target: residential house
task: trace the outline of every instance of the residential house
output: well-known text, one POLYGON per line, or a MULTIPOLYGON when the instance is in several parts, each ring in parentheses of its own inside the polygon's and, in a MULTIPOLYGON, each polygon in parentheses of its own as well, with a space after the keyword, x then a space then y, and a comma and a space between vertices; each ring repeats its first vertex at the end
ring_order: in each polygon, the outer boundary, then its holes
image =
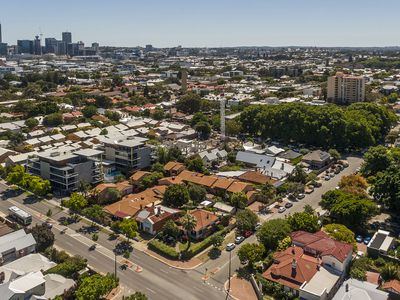
POLYGON ((137 216, 138 212, 144 209, 144 207, 152 206, 154 202, 154 204, 158 204, 162 202, 164 191, 165 193, 166 186, 154 186, 156 187, 149 188, 139 193, 135 194, 131 194, 124 197, 119 201, 104 207, 104 211, 109 214, 116 218, 120 219, 132 217, 137 216))
POLYGON ((165 223, 169 220, 175 220, 178 218, 180 211, 178 210, 167 207, 160 205, 155 206, 147 207, 142 210, 138 213, 136 217, 136 221, 138 222, 139 228, 141 230, 152 235, 156 235, 163 227, 165 223))
POLYGON ((302 231, 298 231, 291 234, 292 242, 292 246, 284 251, 274 253, 274 263, 263 273, 263 277, 270 281, 283 285, 286 291, 290 291, 302 299, 330 299, 333 295, 340 284, 340 280, 345 274, 346 270, 352 259, 352 245, 333 240, 328 235, 321 231, 316 233, 310 233, 302 231))
POLYGON ((396 279, 395 279, 388 281, 384 282, 381 286, 381 289, 389 293, 389 299, 400 299, 400 281, 396 279))
POLYGON ((4 163, 9 156, 17 155, 18 153, 19 152, 15 152, 15 151, 4 148, 0 148, 0 163, 4 163))
POLYGON ((122 197, 131 194, 133 191, 133 186, 127 181, 122 181, 124 182, 112 183, 102 183, 98 185, 94 188, 94 190, 98 199, 101 203, 106 203, 112 201, 114 196, 112 191, 114 190, 118 191, 118 194, 122 197))
POLYGON ((215 149, 203 151, 198 154, 203 161, 206 167, 212 167, 213 164, 218 164, 226 160, 227 156, 227 152, 224 150, 220 150, 217 148, 215 149))
POLYGON ((201 209, 197 209, 188 213, 193 216, 196 220, 196 226, 193 231, 192 230, 189 234, 192 238, 197 240, 200 239, 207 237, 214 230, 214 226, 218 223, 219 218, 215 213, 205 210, 201 209))
POLYGON ((327 166, 331 163, 332 159, 330 155, 326 152, 321 150, 315 150, 303 156, 302 161, 310 166, 310 168, 318 170, 323 168, 327 166))
POLYGON ((273 184, 277 181, 271 178, 271 177, 256 171, 246 171, 246 172, 242 174, 237 178, 244 182, 247 182, 257 185, 259 185, 273 184))
POLYGON ((354 279, 350 278, 342 283, 342 284, 332 299, 333 300, 346 300, 350 299, 359 300, 386 300, 390 298, 387 292, 378 289, 377 285, 370 283, 366 281, 361 281, 354 279))
POLYGON ((150 172, 142 171, 138 170, 140 171, 137 171, 129 177, 129 181, 135 189, 136 188, 139 186, 141 180, 147 175, 151 174, 150 172))
POLYGON ((315 233, 311 233, 303 231, 296 231, 291 234, 292 242, 294 245, 303 248, 305 253, 316 257, 320 257, 324 266, 327 266, 341 273, 345 272, 347 267, 351 261, 353 249, 352 245, 334 240, 330 238, 327 234, 322 231, 315 233))
POLYGON ((171 176, 176 176, 184 170, 185 170, 185 165, 181 163, 175 161, 171 161, 164 165, 164 171, 171 176))
POLYGON ((20 229, 20 230, 9 233, 0 237, 0 264, 4 264, 15 260, 24 256, 36 252, 36 242, 31 233, 27 234, 25 233, 24 229, 20 229))

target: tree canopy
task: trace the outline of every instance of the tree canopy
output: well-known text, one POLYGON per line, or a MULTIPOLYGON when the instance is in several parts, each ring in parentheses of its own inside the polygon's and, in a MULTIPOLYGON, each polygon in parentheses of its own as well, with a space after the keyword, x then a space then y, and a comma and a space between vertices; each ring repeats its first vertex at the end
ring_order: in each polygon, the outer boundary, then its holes
POLYGON ((248 209, 247 209, 239 211, 236 215, 236 224, 239 231, 249 231, 254 229, 259 220, 257 215, 252 211, 248 209))
POLYGON ((275 250, 277 247, 279 242, 286 237, 291 233, 291 228, 287 220, 283 219, 274 219, 266 222, 258 229, 257 233, 257 237, 260 243, 262 243, 265 247, 267 249, 275 250))
POLYGON ((34 238, 37 243, 37 250, 39 251, 43 251, 49 247, 53 245, 55 238, 54 234, 49 227, 44 224, 36 224, 30 231, 32 234, 34 238))
POLYGON ((336 219, 338 223, 340 223, 354 229, 363 226, 370 217, 374 215, 377 211, 377 207, 375 203, 371 200, 367 198, 362 196, 358 196, 350 193, 339 190, 335 190, 333 191, 329 191, 323 195, 320 204, 323 208, 330 211, 330 215, 336 219))
POLYGON ((318 218, 316 215, 305 212, 297 212, 288 217, 288 222, 293 231, 297 231, 300 230, 309 232, 313 233, 319 230, 318 218))
POLYGON ((242 245, 239 250, 237 254, 241 262, 243 263, 247 262, 250 267, 252 267, 254 263, 259 261, 262 259, 264 252, 265 254, 265 249, 264 245, 256 243, 247 243, 243 245, 242 245))
POLYGON ((322 147, 342 149, 350 147, 361 148, 375 144, 382 139, 390 129, 391 125, 396 121, 394 114, 382 106, 372 103, 355 103, 345 108, 333 105, 321 106, 312 106, 299 103, 287 103, 289 104, 255 106, 251 106, 245 109, 240 116, 241 123, 244 131, 252 135, 260 136, 265 139, 269 138, 286 142, 295 142, 322 147))
POLYGON ((118 285, 118 282, 113 275, 108 274, 105 276, 98 274, 93 275, 84 277, 80 282, 78 288, 75 293, 76 299, 81 300, 94 300, 101 299, 101 297, 105 295, 118 285))
POLYGON ((181 184, 174 184, 167 187, 163 198, 165 205, 175 207, 180 207, 189 202, 190 198, 188 190, 186 186, 181 184))

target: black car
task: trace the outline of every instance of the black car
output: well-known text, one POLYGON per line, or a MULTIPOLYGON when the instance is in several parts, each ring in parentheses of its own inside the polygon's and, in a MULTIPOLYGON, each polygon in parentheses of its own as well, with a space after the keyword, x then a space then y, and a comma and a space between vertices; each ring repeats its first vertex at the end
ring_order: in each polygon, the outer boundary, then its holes
POLYGON ((285 208, 289 208, 293 206, 294 205, 290 202, 288 202, 285 204, 285 208))
POLYGON ((97 245, 95 244, 93 244, 93 245, 89 247, 89 251, 94 251, 95 250, 97 245))

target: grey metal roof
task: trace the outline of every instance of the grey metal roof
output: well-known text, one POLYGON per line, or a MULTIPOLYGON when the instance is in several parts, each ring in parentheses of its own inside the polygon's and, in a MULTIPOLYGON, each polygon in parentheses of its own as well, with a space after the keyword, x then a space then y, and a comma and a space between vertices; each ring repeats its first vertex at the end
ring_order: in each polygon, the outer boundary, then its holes
POLYGON ((332 300, 388 300, 388 293, 377 289, 378 286, 367 282, 364 282, 353 279, 349 279, 343 283, 332 300), (346 293, 346 285, 348 285, 348 290, 346 293))
POLYGON ((0 237, 0 253, 3 253, 9 250, 15 248, 17 252, 18 251, 22 249, 24 249, 30 246, 36 245, 36 242, 32 235, 33 234, 26 234, 24 230, 22 229, 17 231, 16 231, 0 237))

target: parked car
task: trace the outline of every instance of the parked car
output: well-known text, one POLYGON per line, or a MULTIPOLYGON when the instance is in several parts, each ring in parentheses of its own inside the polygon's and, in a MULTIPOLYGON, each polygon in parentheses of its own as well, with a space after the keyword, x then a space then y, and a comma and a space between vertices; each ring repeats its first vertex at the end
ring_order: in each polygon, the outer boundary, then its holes
POLYGON ((356 241, 359 243, 363 242, 363 237, 360 235, 359 234, 356 238, 356 241))
POLYGON ((253 233, 252 231, 248 230, 249 231, 245 231, 243 234, 244 237, 246 238, 250 237, 253 233))
POLYGON ((305 196, 305 194, 301 193, 297 195, 297 199, 303 199, 305 196))
POLYGON ((228 243, 226 246, 226 251, 231 251, 237 246, 233 243, 228 243))
POLYGON ((285 208, 289 208, 293 206, 294 205, 290 202, 288 202, 285 204, 285 208))
POLYGON ((242 236, 237 236, 235 239, 235 244, 239 244, 244 241, 245 238, 242 236))
POLYGON ((334 173, 330 173, 329 177, 330 176, 332 178, 336 175, 334 173))
POLYGON ((94 251, 96 248, 97 244, 94 244, 89 247, 89 251, 94 251))
POLYGON ((257 223, 255 226, 255 230, 259 230, 257 229, 260 228, 262 224, 261 223, 257 223))
POLYGON ((323 177, 325 178, 324 179, 327 181, 328 181, 332 178, 328 175, 327 175, 323 177))
POLYGON ((363 239, 365 240, 362 242, 366 245, 368 245, 371 239, 371 237, 367 237, 363 239))
POLYGON ((284 207, 280 207, 278 210, 279 213, 282 213, 286 211, 286 208, 284 207))

